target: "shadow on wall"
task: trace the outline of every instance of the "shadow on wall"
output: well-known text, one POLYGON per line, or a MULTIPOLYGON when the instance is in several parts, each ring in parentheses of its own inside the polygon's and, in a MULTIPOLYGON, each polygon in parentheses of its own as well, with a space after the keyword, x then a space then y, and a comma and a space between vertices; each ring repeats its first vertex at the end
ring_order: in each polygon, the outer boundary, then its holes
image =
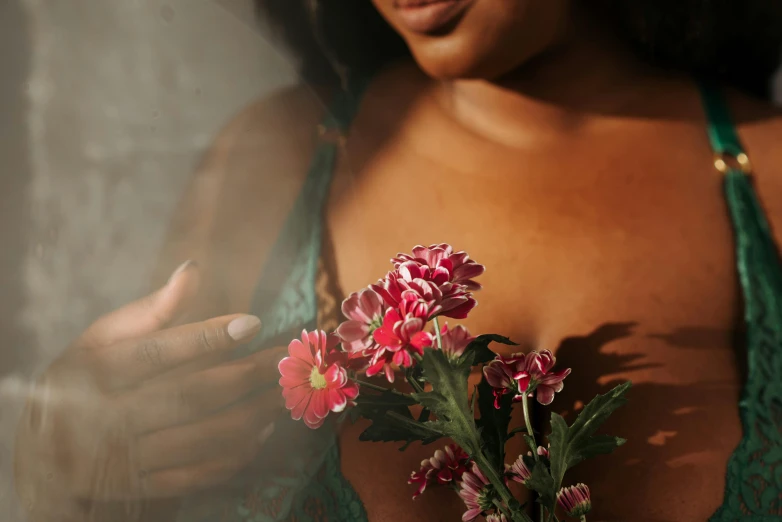
POLYGON ((23 348, 31 345, 31 337, 22 325, 19 314, 23 308, 25 295, 22 273, 22 265, 28 249, 29 225, 28 184, 30 173, 26 123, 27 105, 26 95, 30 53, 28 26, 24 10, 17 0, 6 0, 0 3, 0 116, 0 203, 0 340, 0 378, 20 368, 26 368, 33 363, 32 352, 23 348))

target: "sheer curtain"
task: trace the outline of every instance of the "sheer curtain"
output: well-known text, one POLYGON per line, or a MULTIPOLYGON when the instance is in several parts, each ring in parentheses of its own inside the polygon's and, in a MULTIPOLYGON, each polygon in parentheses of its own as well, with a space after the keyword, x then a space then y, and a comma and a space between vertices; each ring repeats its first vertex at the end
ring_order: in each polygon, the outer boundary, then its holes
POLYGON ((0 357, 0 521, 22 521, 11 482, 13 433, 26 381, 101 312, 117 307, 143 293, 169 220, 183 186, 219 129, 245 105, 295 81, 293 68, 266 40, 254 22, 251 0, 4 0, 0 8, 2 43, 3 144, 2 208, 4 236, 16 238, 11 244, 3 237, 1 310, 3 344, 0 357))

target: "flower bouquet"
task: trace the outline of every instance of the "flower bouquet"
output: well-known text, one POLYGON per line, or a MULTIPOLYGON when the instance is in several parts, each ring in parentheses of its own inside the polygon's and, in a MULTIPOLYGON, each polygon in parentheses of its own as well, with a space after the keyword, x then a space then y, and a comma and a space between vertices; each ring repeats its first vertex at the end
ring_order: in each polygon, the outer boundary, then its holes
POLYGON ((482 287, 474 280, 485 271, 483 266, 445 244, 415 247, 411 254, 400 254, 392 260, 394 268, 379 282, 349 296, 341 306, 346 319, 334 333, 305 331, 289 344, 289 355, 279 363, 282 392, 291 415, 313 429, 321 427, 331 412, 355 419, 362 417, 372 422, 359 438, 365 441, 403 442, 402 451, 415 440, 427 445, 444 438, 452 441, 413 471, 408 482, 417 486, 413 499, 431 485, 451 485, 465 503, 464 522, 484 517, 487 522, 533 522, 523 504, 514 497, 508 485, 514 481, 535 492, 541 521, 555 521, 557 504, 567 516, 584 520, 591 507, 590 492, 584 483, 563 487, 566 472, 589 457, 609 453, 626 441, 617 437, 594 434, 612 412, 625 403, 629 382, 591 400, 569 427, 559 414, 551 413, 551 428, 546 445, 531 424, 530 398, 549 406, 571 369, 554 371, 556 360, 550 351, 497 355, 488 347, 492 343, 515 345, 509 338, 494 334, 471 336, 463 326, 439 325, 439 318, 465 319, 476 304, 472 293, 482 287), (403 373, 412 393, 406 393, 361 380, 361 376, 383 376, 392 384, 397 372, 403 373), (506 465, 505 443, 516 435, 524 438, 530 450, 506 465), (526 425, 511 430, 511 411, 520 402, 526 425), (482 371, 481 383, 469 394, 468 378, 475 367, 482 371))

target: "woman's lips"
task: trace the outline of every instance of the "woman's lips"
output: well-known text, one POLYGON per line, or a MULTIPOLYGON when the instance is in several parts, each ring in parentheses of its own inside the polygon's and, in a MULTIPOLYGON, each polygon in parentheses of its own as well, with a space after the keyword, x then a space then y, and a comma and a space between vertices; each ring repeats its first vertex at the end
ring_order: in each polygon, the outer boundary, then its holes
POLYGON ((402 24, 412 32, 421 33, 437 33, 463 13, 470 0, 397 0, 395 6, 402 24))

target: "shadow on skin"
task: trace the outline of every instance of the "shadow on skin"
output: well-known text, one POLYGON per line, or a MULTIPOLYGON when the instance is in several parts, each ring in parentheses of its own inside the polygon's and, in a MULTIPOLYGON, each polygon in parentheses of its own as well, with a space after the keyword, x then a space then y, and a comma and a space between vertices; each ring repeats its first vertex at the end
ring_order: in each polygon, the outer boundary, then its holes
MULTIPOLYGON (((628 438, 627 443, 609 456, 600 456, 568 472, 564 482, 571 484, 583 481, 589 484, 592 491, 595 519, 622 520, 616 516, 627 516, 627 505, 649 506, 665 502, 659 496, 660 484, 680 484, 682 476, 692 477, 691 484, 699 484, 704 473, 699 464, 716 450, 724 449, 726 443, 720 440, 720 431, 713 428, 724 422, 725 388, 716 384, 678 385, 642 382, 633 386, 628 394, 629 402, 614 413, 598 432, 628 438), (614 515, 610 506, 617 499, 622 499, 623 511, 614 515), (618 474, 623 480, 615 480, 618 474)), ((609 343, 633 336, 637 322, 605 323, 587 335, 568 337, 562 340, 557 350, 557 368, 572 367, 574 372, 566 379, 564 391, 555 398, 553 410, 564 416, 568 424, 572 424, 578 412, 597 394, 604 394, 625 380, 611 377, 638 370, 653 368, 660 365, 640 363, 642 355, 611 353, 604 349, 609 343)), ((725 343, 726 333, 686 326, 665 334, 654 334, 646 337, 661 340, 675 347, 704 349, 725 343)), ((639 522, 665 522, 653 513, 637 513, 633 520, 639 522)), ((544 425, 543 433, 549 432, 543 409, 538 407, 537 415, 538 425, 544 425)))

